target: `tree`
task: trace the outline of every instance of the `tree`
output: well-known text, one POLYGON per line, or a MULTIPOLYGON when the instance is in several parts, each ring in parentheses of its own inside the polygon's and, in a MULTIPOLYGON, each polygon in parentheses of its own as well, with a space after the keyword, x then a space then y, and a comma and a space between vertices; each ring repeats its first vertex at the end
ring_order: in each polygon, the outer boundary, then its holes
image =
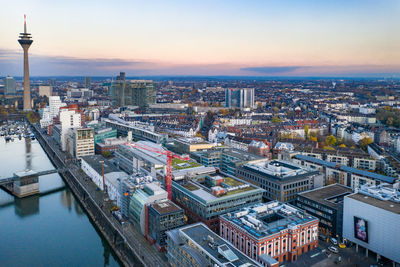
POLYGON ((344 144, 340 144, 339 147, 341 147, 345 148, 347 146, 344 144))
POLYGON ((108 158, 112 155, 112 152, 110 151, 103 151, 102 154, 103 157, 108 158))
POLYGON ((318 138, 314 136, 310 136, 310 140, 314 142, 315 142, 319 141, 316 139, 318 138))
POLYGON ((370 144, 374 141, 369 137, 366 137, 364 138, 360 140, 359 139, 358 145, 365 150, 369 144, 370 144))
POLYGON ((330 135, 326 137, 325 140, 326 143, 331 146, 335 146, 337 141, 335 136, 331 135, 330 135))
POLYGON ((275 116, 275 117, 272 118, 271 122, 273 123, 277 123, 282 122, 282 119, 279 118, 275 116))
POLYGON ((263 103, 259 102, 257 104, 257 109, 261 110, 262 108, 262 104, 263 103))
POLYGON ((305 139, 308 139, 309 135, 309 125, 305 125, 304 129, 304 133, 305 139))

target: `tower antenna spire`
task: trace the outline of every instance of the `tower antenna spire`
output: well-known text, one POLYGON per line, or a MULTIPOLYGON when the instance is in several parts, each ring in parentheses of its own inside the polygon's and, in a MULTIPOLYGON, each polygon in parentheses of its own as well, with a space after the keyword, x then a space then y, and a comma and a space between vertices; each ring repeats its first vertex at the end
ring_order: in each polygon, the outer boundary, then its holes
POLYGON ((26 14, 24 14, 24 33, 27 33, 26 18, 26 14))

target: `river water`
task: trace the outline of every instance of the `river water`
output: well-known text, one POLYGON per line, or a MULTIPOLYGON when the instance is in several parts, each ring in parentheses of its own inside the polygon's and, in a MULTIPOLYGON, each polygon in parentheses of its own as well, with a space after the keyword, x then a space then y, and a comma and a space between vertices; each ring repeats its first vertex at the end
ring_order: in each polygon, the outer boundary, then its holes
MULTIPOLYGON (((39 177, 40 195, 19 199, 0 189, 0 266, 121 266, 115 255, 106 241, 97 230, 77 200, 58 174, 52 174, 39 177)), ((6 143, 4 138, 0 137, 0 177, 7 177, 12 176, 14 172, 22 171, 28 169, 39 171, 55 169, 38 142, 34 140, 24 139, 6 143)))

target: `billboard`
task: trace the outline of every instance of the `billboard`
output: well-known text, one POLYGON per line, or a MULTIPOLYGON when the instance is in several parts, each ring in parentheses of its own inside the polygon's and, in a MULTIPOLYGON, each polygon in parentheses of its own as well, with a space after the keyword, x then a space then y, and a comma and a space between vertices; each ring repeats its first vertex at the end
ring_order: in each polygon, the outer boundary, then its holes
POLYGON ((365 220, 361 218, 354 216, 354 237, 364 242, 368 243, 368 221, 365 220))

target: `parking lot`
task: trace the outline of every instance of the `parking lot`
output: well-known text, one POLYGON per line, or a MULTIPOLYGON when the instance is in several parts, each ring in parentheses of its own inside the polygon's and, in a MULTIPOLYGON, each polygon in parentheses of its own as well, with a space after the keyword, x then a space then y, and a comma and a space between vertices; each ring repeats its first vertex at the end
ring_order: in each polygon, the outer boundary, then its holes
MULTIPOLYGON (((369 253, 368 258, 365 253, 365 249, 360 248, 357 253, 355 246, 348 247, 344 248, 340 248, 336 246, 338 249, 338 253, 333 253, 328 250, 328 247, 333 245, 325 241, 320 240, 318 248, 306 253, 299 256, 297 261, 292 263, 285 263, 280 266, 291 267, 320 267, 318 266, 327 267, 336 266, 363 267, 378 266, 375 253, 369 253)), ((391 267, 393 263, 387 262, 388 263, 379 266, 391 267)))

